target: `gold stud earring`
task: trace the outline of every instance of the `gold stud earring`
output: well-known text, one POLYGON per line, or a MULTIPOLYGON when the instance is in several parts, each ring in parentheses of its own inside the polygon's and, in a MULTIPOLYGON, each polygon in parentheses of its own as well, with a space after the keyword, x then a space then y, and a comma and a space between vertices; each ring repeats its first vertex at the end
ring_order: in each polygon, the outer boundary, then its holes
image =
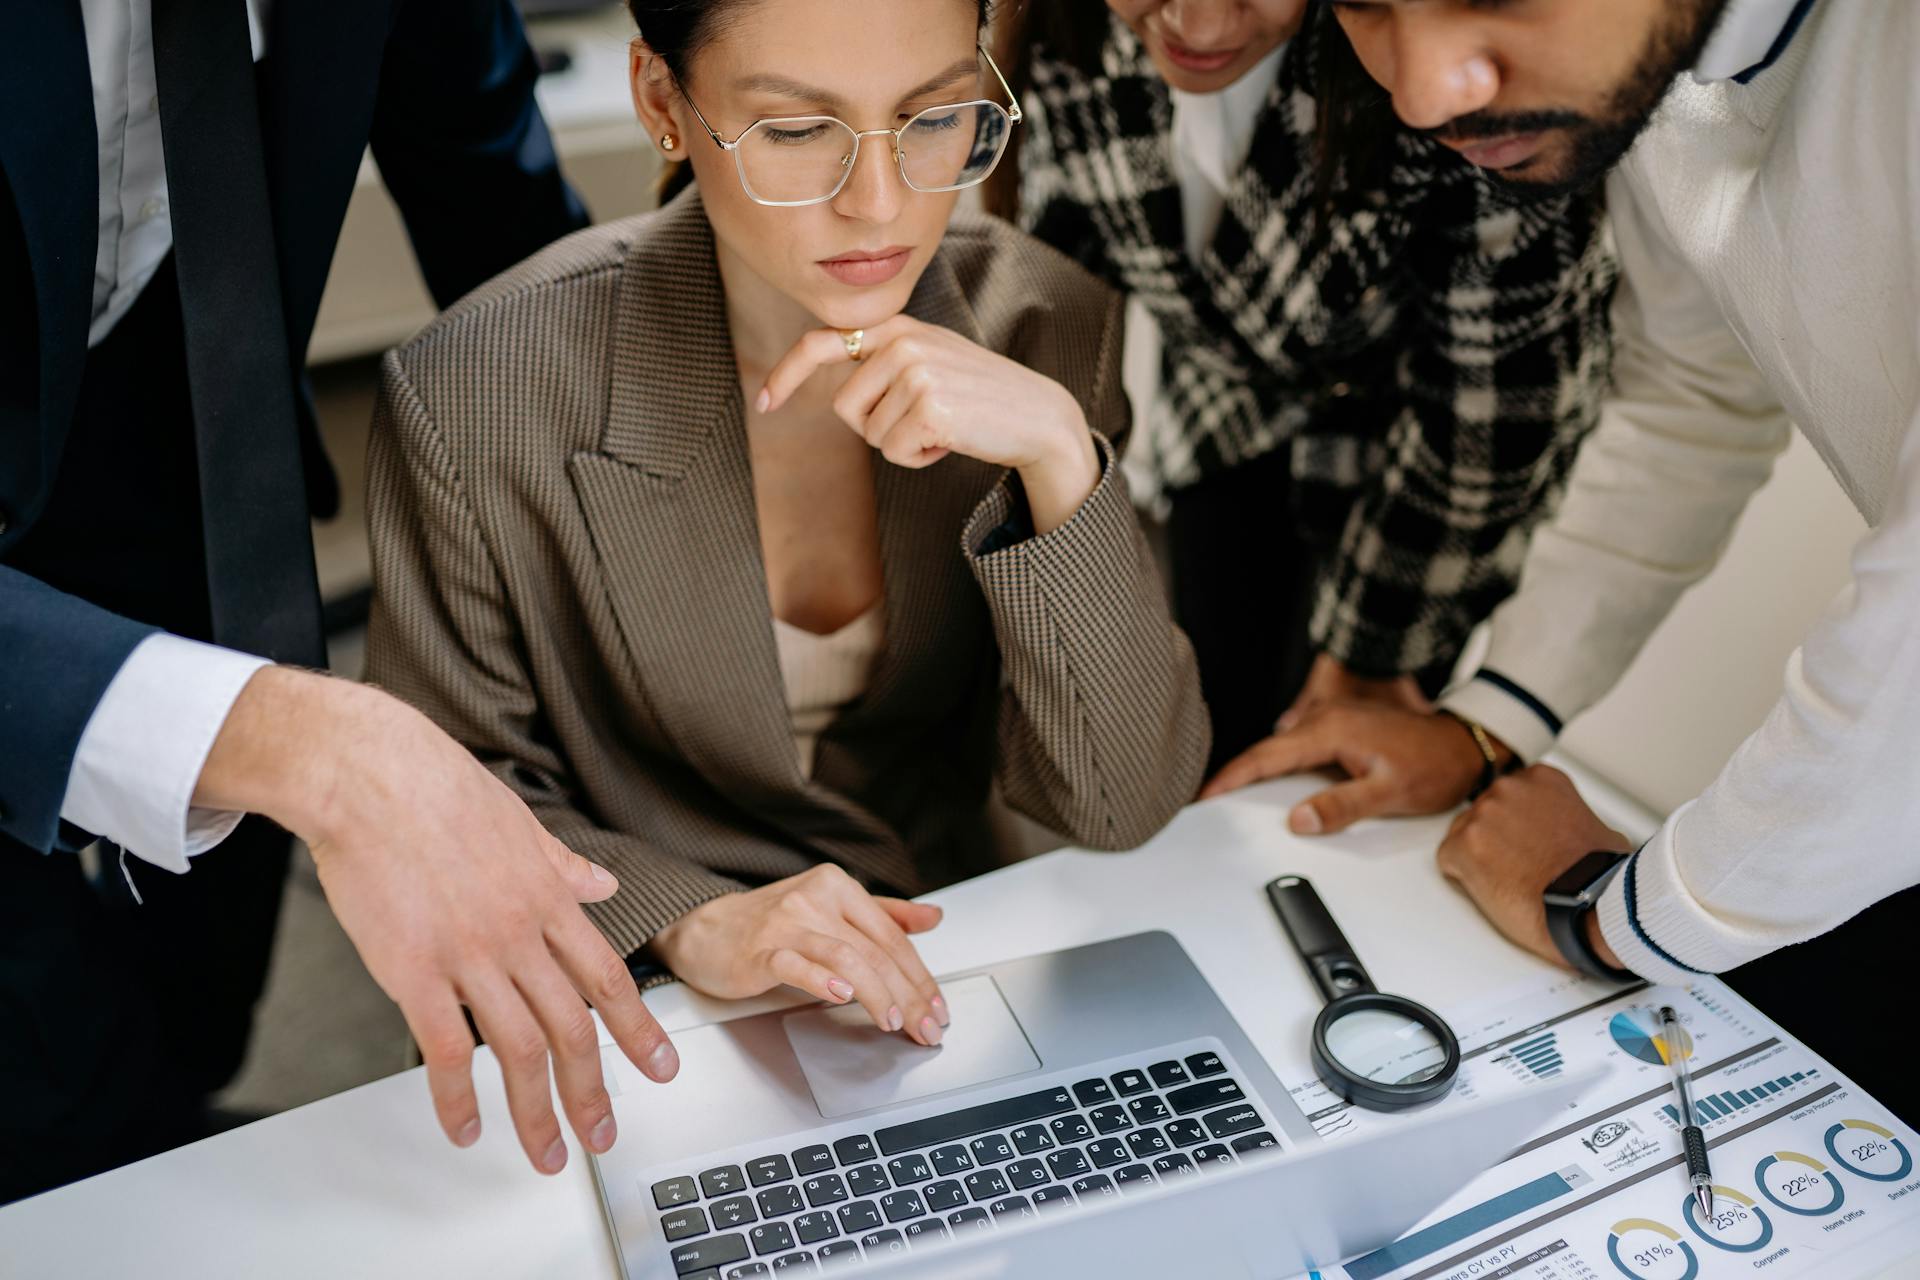
POLYGON ((663 151, 670 153, 677 149, 678 142, 676 137, 670 133, 663 133, 659 139, 659 143, 663 151))

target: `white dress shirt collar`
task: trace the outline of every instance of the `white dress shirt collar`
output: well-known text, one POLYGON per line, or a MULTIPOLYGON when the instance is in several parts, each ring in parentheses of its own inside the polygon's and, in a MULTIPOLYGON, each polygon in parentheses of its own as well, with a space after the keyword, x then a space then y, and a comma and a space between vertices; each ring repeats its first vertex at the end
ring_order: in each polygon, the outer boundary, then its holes
POLYGON ((1186 238, 1190 257, 1197 261, 1216 230, 1226 197, 1239 170, 1243 167, 1258 120, 1277 78, 1279 63, 1286 47, 1284 42, 1226 89, 1202 95, 1171 88, 1173 169, 1182 191, 1186 238))
POLYGON ((1694 78, 1701 83, 1735 79, 1767 62, 1777 43, 1797 26, 1815 0, 1730 0, 1693 72, 1694 78))

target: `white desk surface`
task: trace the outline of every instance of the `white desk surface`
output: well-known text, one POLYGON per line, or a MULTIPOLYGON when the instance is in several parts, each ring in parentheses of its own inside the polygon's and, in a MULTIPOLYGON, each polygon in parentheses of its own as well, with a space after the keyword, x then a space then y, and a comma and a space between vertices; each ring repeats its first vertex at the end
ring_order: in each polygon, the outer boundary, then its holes
MULTIPOLYGON (((435 1123, 422 1070, 409 1071, 0 1210, 0 1273, 10 1277, 440 1276, 444 1275, 618 1277, 618 1267, 587 1162, 576 1146, 563 1174, 545 1179, 531 1171, 511 1131, 497 1068, 484 1050, 474 1060, 486 1132, 472 1150, 452 1149, 435 1123)), ((933 894, 947 919, 917 942, 932 972, 941 973, 1159 927, 1175 933, 1258 1047, 1273 1061, 1295 1060, 1321 1001, 1270 912, 1262 886, 1283 872, 1311 877, 1382 989, 1407 992, 1443 1013, 1538 975, 1544 963, 1504 943, 1435 869, 1431 854, 1446 826, 1443 818, 1370 824, 1336 837, 1302 840, 1285 831, 1285 812, 1316 783, 1291 779, 1191 807, 1151 844, 1129 854, 1052 853, 933 894)), ((670 1031, 794 1002, 770 997, 728 1006, 674 986, 649 993, 650 1007, 670 1031)), ((1628 834, 1645 834, 1654 820, 1602 784, 1583 777, 1583 788, 1605 817, 1628 834)))

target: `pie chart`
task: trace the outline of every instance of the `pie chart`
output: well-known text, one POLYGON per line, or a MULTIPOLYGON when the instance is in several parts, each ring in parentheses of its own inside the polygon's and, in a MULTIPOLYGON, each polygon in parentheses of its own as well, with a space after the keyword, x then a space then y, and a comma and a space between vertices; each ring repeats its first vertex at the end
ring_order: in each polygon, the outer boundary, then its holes
MULTIPOLYGON (((1621 1050, 1640 1061, 1657 1066, 1666 1066, 1669 1060, 1666 1043, 1661 1032, 1657 1012, 1645 1009, 1632 1009, 1615 1014, 1609 1025, 1610 1035, 1621 1050)), ((1683 1053, 1691 1056, 1692 1040, 1683 1027, 1676 1035, 1683 1053)))

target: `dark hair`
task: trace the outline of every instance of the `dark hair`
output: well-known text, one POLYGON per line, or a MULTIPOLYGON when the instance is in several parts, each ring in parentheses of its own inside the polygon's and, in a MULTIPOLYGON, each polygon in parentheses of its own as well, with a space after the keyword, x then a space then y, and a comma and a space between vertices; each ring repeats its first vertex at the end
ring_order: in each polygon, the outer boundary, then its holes
MULTIPOLYGON (((724 31, 729 22, 749 3, 761 3, 765 0, 625 0, 627 8, 647 46, 663 60, 678 82, 686 82, 688 69, 698 52, 724 31)), ((669 161, 660 178, 659 200, 664 203, 692 182, 692 170, 684 161, 669 161)), ((987 26, 993 0, 977 0, 980 26, 987 26)))

